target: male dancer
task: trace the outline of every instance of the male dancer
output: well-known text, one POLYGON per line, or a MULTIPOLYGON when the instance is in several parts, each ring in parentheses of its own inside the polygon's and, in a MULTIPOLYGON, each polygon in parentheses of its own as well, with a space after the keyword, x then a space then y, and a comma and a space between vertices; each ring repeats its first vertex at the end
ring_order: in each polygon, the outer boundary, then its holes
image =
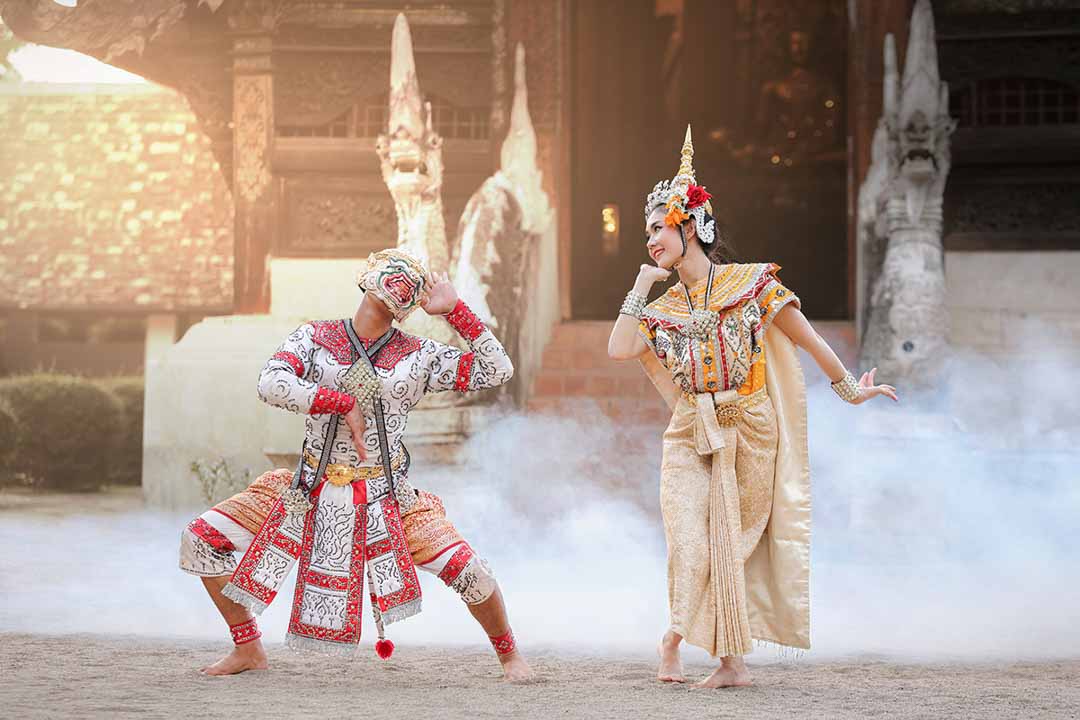
POLYGON ((385 659, 394 645, 383 638, 383 625, 420 612, 420 590, 414 567, 433 573, 458 593, 491 640, 508 681, 528 680, 532 672, 516 646, 499 588, 489 568, 447 519, 439 497, 412 488, 407 477, 409 457, 402 440, 409 411, 429 392, 479 390, 498 386, 510 380, 514 367, 498 340, 459 298, 446 276, 434 277, 413 257, 397 249, 372 254, 357 280, 365 295, 352 320, 308 322, 289 335, 264 367, 257 386, 261 400, 277 407, 308 415, 301 460, 296 474, 283 469, 262 474, 248 489, 215 506, 190 523, 181 537, 180 568, 200 577, 232 633, 235 649, 202 672, 218 676, 269 667, 254 615, 269 604, 297 558, 300 564, 287 641, 290 647, 352 655, 359 640, 365 566, 379 640, 375 650, 385 659), (402 333, 390 324, 402 320, 418 306, 431 315, 443 315, 467 342, 470 352, 402 333))

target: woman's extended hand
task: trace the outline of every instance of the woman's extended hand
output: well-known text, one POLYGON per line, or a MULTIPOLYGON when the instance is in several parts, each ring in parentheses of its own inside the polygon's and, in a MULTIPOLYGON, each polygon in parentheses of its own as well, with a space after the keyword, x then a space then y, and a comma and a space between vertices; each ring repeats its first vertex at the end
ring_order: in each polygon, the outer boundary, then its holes
POLYGON ((873 368, 868 372, 864 373, 860 378, 858 382, 860 393, 858 399, 852 404, 861 404, 872 398, 880 395, 888 397, 895 401, 899 401, 896 389, 893 386, 884 384, 880 385, 874 385, 874 377, 877 368, 873 368))

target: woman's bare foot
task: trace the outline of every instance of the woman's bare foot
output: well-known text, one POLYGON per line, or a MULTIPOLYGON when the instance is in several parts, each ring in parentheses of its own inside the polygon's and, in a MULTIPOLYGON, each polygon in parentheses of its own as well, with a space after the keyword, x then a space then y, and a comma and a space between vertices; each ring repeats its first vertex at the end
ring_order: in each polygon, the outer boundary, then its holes
POLYGON ((703 681, 696 683, 693 687, 697 688, 712 689, 730 687, 742 687, 751 685, 752 681, 745 663, 740 656, 722 657, 722 665, 703 681))
POLYGON ((227 655, 215 663, 199 670, 204 674, 215 676, 238 674, 250 670, 263 670, 268 669, 268 658, 260 640, 256 640, 237 646, 227 655))
POLYGON ((658 646, 658 653, 660 657, 657 678, 660 682, 682 683, 686 682, 680 654, 680 644, 683 637, 669 630, 663 637, 658 646))
POLYGON ((503 679, 511 683, 527 683, 535 680, 534 675, 530 667, 523 657, 519 652, 515 651, 506 655, 500 656, 499 659, 503 669, 503 679))

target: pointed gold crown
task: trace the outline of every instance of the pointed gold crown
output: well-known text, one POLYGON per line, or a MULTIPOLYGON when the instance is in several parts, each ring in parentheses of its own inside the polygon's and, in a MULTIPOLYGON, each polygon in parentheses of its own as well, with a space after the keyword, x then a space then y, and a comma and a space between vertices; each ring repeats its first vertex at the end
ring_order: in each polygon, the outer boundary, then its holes
POLYGON ((673 180, 673 184, 696 184, 695 175, 693 165, 693 158, 694 150, 692 140, 691 126, 688 123, 681 153, 680 165, 676 175, 673 180))
MULTIPOLYGON (((691 125, 688 123, 680 155, 680 163, 677 173, 670 181, 664 180, 657 184, 647 198, 645 212, 646 218, 655 207, 665 204, 674 196, 681 196, 685 199, 689 186, 697 184, 696 176, 693 164, 694 147, 693 146, 691 125)), ((712 215, 712 207, 710 201, 705 201, 705 211, 712 215)))

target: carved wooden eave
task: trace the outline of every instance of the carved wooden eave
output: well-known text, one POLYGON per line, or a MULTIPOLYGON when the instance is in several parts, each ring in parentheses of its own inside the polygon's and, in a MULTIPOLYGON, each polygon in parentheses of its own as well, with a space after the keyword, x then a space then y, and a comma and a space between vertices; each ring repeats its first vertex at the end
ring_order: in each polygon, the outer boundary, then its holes
MULTIPOLYGON (((229 184, 233 183, 232 149, 234 38, 249 34, 271 35, 274 84, 275 125, 315 126, 331 120, 360 99, 382 92, 389 67, 389 34, 397 11, 362 1, 316 2, 301 0, 82 0, 73 8, 47 0, 0 0, 0 16, 18 37, 29 42, 75 50, 178 91, 187 98, 202 127, 212 141, 214 153, 229 184)), ((478 77, 492 77, 495 0, 457 0, 452 7, 443 2, 419 0, 410 4, 407 14, 413 30, 420 73, 444 100, 456 105, 490 106, 496 103, 491 82, 475 82, 478 77)))
MULTIPOLYGON (((338 192, 346 208, 382 196, 370 122, 358 120, 372 108, 385 107, 390 64, 391 29, 397 13, 389 3, 366 0, 82 0, 73 8, 47 0, 0 0, 0 15, 18 37, 29 42, 76 50, 176 90, 185 96, 211 144, 234 199, 235 311, 264 313, 269 307, 268 257, 341 253, 341 246, 307 247, 293 219, 306 200, 338 192), (349 117, 347 134, 329 131, 349 117)), ((413 33, 417 74, 431 94, 423 98, 455 119, 460 135, 447 137, 446 160, 453 163, 453 179, 443 196, 448 213, 457 218, 471 193, 496 166, 501 112, 510 95, 500 83, 503 61, 505 0, 412 0, 405 11, 413 33)))
POLYGON ((20 39, 37 44, 74 50, 178 91, 186 97, 201 126, 213 142, 213 151, 227 180, 231 181, 231 134, 230 125, 232 100, 230 44, 224 14, 215 12, 221 0, 199 2, 179 0, 81 0, 76 7, 67 7, 48 0, 0 0, 0 18, 20 39))

